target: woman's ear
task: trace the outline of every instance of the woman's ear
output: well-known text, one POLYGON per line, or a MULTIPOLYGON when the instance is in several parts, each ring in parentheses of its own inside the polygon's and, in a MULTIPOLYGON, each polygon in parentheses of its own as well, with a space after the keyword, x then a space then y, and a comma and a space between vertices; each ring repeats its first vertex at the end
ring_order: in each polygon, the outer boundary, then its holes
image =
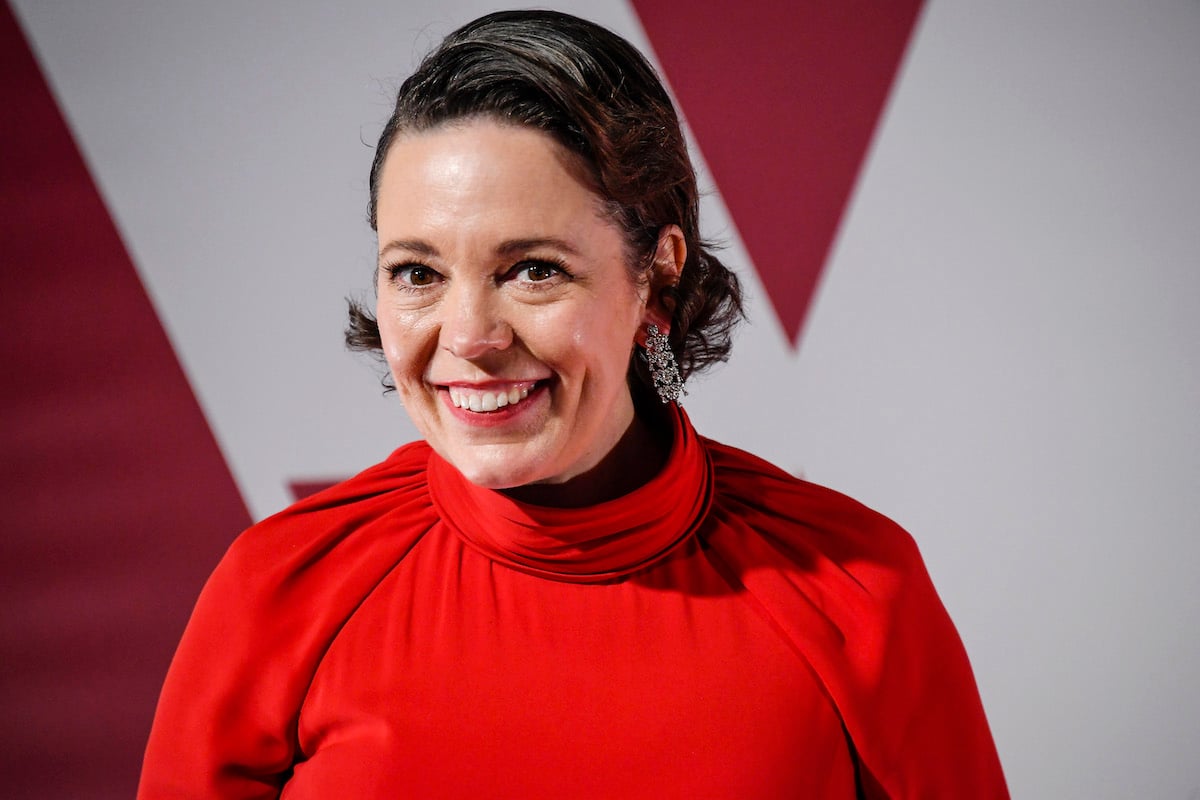
POLYGON ((660 229, 651 272, 651 286, 660 289, 666 286, 674 286, 678 284, 686 261, 687 253, 687 245, 682 231, 677 224, 669 224, 660 229))
POLYGON ((638 331, 637 342, 644 346, 645 327, 654 323, 664 335, 669 333, 674 309, 674 300, 666 290, 676 287, 679 283, 687 256, 687 245, 682 231, 678 225, 672 224, 661 227, 649 277, 649 292, 642 329, 638 331))

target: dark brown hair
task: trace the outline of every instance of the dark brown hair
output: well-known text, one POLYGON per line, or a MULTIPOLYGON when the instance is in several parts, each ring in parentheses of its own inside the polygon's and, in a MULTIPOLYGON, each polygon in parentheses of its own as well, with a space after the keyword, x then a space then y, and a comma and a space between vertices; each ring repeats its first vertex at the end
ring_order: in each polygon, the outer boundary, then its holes
MULTIPOLYGON (((631 44, 605 28, 571 15, 551 11, 507 11, 485 15, 450 34, 400 87, 394 112, 380 136, 370 174, 369 222, 375 230, 380 175, 391 143, 405 132, 428 130, 455 120, 486 117, 543 131, 578 157, 623 233, 633 258, 630 268, 639 273, 651 266, 661 228, 674 223, 683 231, 688 253, 678 286, 668 290, 673 306, 669 339, 684 378, 729 357, 731 330, 743 315, 739 280, 713 254, 698 232, 698 186, 674 106, 652 66, 631 44)), ((379 351, 383 348, 376 319, 359 304, 351 301, 346 343, 351 349, 379 351)), ((643 364, 630 371, 650 386, 643 364)))

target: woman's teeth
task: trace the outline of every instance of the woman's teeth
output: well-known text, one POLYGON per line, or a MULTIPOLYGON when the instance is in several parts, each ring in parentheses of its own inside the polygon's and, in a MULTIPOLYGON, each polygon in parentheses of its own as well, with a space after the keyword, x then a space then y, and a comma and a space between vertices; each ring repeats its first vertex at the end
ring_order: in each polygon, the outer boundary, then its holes
POLYGON ((448 387, 450 398, 455 407, 468 409, 473 412, 491 412, 510 405, 515 405, 529 396, 529 386, 523 387, 513 387, 505 391, 481 391, 471 390, 461 387, 448 387))

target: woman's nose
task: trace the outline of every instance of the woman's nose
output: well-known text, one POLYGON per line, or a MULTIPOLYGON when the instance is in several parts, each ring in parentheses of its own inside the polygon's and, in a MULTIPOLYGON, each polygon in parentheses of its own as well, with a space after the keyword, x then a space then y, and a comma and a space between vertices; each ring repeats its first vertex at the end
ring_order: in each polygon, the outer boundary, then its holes
POLYGON ((512 330, 500 311, 500 303, 493 290, 486 288, 460 286, 450 290, 443 299, 443 316, 441 332, 442 346, 457 357, 465 359, 479 358, 489 352, 507 348, 512 342, 512 330))

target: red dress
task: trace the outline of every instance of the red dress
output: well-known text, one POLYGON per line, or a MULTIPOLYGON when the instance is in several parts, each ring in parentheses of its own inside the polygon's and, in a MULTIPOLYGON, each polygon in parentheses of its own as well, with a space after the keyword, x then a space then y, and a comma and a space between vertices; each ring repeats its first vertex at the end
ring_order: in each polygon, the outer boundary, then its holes
POLYGON ((422 442, 402 447, 384 462, 251 528, 235 542, 202 593, 166 680, 145 758, 139 797, 430 798, 440 797, 701 798, 1007 797, 1004 781, 965 654, 909 536, 888 520, 843 496, 795 478, 744 452, 700 438, 678 411, 670 460, 656 479, 627 496, 583 510, 525 505, 471 484, 422 442))

